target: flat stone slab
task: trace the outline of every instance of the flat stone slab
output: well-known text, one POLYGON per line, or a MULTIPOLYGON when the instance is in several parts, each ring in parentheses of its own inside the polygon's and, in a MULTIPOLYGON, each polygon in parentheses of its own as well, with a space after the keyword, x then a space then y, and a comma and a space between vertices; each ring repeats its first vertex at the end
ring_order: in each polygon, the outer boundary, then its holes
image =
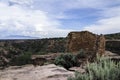
POLYGON ((68 80, 66 79, 70 76, 73 76, 74 74, 74 72, 69 71, 65 69, 62 67, 57 66, 53 64, 48 64, 50 65, 39 66, 35 67, 32 65, 28 65, 20 67, 10 67, 4 70, 0 70, 0 80, 68 80))

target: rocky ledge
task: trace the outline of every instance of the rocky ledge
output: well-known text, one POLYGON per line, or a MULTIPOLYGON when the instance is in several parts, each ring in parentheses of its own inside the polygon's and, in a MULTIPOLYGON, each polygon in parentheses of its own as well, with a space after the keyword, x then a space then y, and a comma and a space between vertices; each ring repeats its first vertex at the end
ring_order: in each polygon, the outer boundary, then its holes
POLYGON ((29 65, 17 67, 11 67, 7 68, 4 70, 0 70, 0 80, 67 80, 67 77, 75 75, 74 74, 74 72, 68 71, 62 67, 57 66, 53 64, 48 64, 50 65, 38 66, 34 67, 33 65, 29 65))

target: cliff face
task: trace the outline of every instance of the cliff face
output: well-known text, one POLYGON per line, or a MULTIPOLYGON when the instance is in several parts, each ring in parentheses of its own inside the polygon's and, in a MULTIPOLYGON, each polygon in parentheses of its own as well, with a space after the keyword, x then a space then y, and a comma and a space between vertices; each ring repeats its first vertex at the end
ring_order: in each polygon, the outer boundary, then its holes
POLYGON ((81 49, 83 49, 88 52, 95 53, 97 53, 101 55, 104 53, 105 49, 105 39, 103 35, 100 35, 100 36, 87 31, 83 31, 81 32, 70 32, 68 35, 67 40, 68 38, 67 47, 67 52, 77 52, 81 49))

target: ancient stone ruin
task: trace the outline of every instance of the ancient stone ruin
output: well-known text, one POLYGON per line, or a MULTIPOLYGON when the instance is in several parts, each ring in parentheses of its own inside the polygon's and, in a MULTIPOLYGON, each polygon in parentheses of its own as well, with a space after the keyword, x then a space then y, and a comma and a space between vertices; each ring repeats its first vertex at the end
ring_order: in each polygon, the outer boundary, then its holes
POLYGON ((68 41, 67 42, 67 50, 65 51, 73 53, 76 52, 80 51, 80 49, 82 49, 92 54, 92 53, 95 54, 103 55, 105 51, 105 39, 103 35, 97 35, 87 31, 83 31, 79 32, 70 32, 67 37, 68 41))

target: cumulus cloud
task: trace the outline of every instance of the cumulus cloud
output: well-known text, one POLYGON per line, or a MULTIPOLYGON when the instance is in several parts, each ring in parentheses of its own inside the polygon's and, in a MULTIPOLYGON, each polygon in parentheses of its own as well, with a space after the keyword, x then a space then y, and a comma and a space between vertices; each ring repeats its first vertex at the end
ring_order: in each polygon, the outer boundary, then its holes
MULTIPOLYGON (((117 1, 111 0, 112 1, 108 0, 0 0, 0 36, 1 38, 6 36, 13 35, 20 35, 38 37, 42 38, 49 37, 59 37, 66 36, 69 31, 76 31, 74 30, 76 29, 71 27, 65 28, 66 26, 65 24, 64 26, 64 20, 62 25, 62 21, 58 20, 60 19, 71 19, 71 20, 75 17, 73 13, 73 15, 66 15, 65 12, 66 11, 74 9, 83 9, 88 8, 97 10, 101 10, 100 11, 99 15, 97 14, 94 15, 98 16, 96 15, 100 16, 100 18, 95 21, 94 24, 91 24, 87 26, 81 28, 80 26, 76 28, 78 31, 78 29, 81 30, 89 30, 98 33, 107 33, 116 32, 120 31, 120 26, 119 28, 120 22, 119 24, 120 18, 120 6, 118 6, 120 2, 120 0, 115 0, 117 1), (64 29, 62 29, 63 27, 64 29)), ((73 24, 77 23, 78 22, 72 21, 74 22, 73 24)), ((80 24, 78 23, 77 25, 81 25, 81 23, 80 24)), ((81 22, 82 22, 83 21, 78 21, 81 22)), ((67 23, 70 24, 72 23, 67 23)), ((79 17, 78 15, 77 17, 79 17)), ((86 18, 85 20, 87 20, 86 18)), ((74 25, 72 26, 74 27, 74 25)))
MULTIPOLYGON (((9 6, 10 5, 3 2, 1 2, 0 5, 0 33, 2 33, 1 36, 16 35, 20 35, 41 37, 53 37, 59 34, 60 33, 57 33, 57 31, 61 33, 62 31, 63 35, 62 36, 66 35, 63 33, 66 31, 58 28, 60 25, 59 21, 56 20, 48 16, 47 12, 45 12, 40 10, 36 10, 28 9, 24 8, 19 5, 15 5, 9 6), (53 33, 53 31, 56 31, 56 33, 51 36, 49 36, 50 31, 51 32, 53 33)), ((61 35, 57 36, 59 37, 61 35)), ((17 0, 13 0, 15 1, 17 0)))
MULTIPOLYGON (((120 26, 119 28, 120 22, 119 24, 120 18, 120 9, 119 4, 120 6, 120 0, 115 0, 117 1, 111 0, 112 1, 108 0, 69 0, 69 2, 65 0, 49 0, 51 1, 46 0, 42 1, 43 0, 35 0, 39 3, 33 6, 36 8, 36 6, 40 9, 47 11, 48 11, 52 12, 50 11, 51 9, 53 13, 61 11, 62 12, 72 9, 80 9, 91 8, 95 9, 100 10, 99 14, 95 14, 101 17, 93 23, 95 24, 91 24, 87 26, 83 26, 83 29, 81 28, 78 29, 82 30, 87 30, 92 31, 96 33, 108 33, 119 32, 120 30, 120 26), (42 5, 43 3, 47 5, 46 6, 42 5), (58 4, 56 6, 56 3, 60 3, 58 4)), ((71 20, 74 16, 63 15, 65 14, 63 12, 62 15, 63 13, 62 17, 55 17, 58 18, 70 18, 71 16, 71 20)), ((59 16, 59 13, 57 13, 57 16, 59 16)), ((80 20, 79 22, 81 22, 80 20)))

